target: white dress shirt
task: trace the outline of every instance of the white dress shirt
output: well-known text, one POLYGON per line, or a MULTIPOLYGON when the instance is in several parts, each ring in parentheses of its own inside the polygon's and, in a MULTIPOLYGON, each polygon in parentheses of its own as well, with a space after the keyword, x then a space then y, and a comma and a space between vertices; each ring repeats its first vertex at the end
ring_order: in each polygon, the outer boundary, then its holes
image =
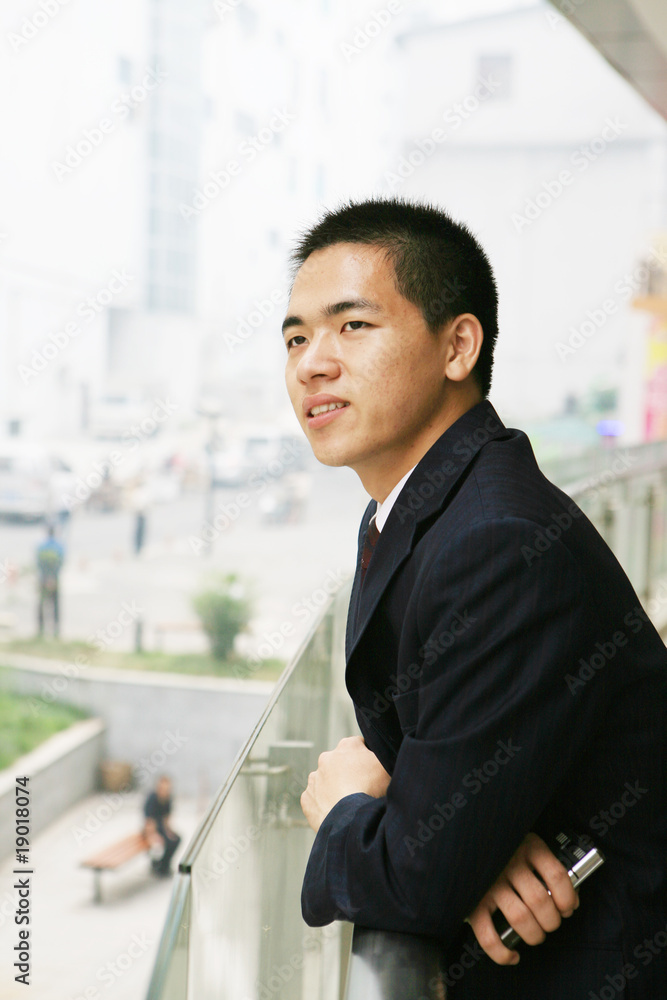
POLYGON ((375 514, 373 515, 377 529, 381 531, 385 524, 390 512, 400 493, 404 485, 414 470, 416 465, 411 468, 395 486, 383 502, 377 505, 375 514))

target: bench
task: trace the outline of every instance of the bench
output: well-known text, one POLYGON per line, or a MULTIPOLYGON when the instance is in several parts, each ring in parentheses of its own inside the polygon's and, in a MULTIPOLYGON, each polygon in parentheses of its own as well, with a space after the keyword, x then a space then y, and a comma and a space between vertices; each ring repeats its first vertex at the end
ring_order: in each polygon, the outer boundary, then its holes
POLYGON ((95 890, 94 901, 99 904, 102 900, 101 889, 101 872, 107 870, 115 870, 134 857, 148 850, 150 845, 144 834, 140 832, 132 834, 102 850, 82 862, 81 866, 93 869, 95 877, 95 890))
POLYGON ((175 632, 188 633, 192 634, 197 633, 203 634, 203 630, 200 622, 188 621, 182 622, 159 622, 154 625, 155 645, 156 650, 161 651, 163 650, 164 637, 167 632, 175 632))

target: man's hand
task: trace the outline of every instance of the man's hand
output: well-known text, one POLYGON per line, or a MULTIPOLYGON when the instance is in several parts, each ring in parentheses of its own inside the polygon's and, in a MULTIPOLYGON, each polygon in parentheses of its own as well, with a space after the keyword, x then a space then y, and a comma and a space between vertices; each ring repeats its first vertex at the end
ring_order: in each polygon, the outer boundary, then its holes
POLYGON ((164 840, 162 836, 158 833, 155 821, 151 818, 146 818, 143 833, 150 846, 163 846, 164 840))
POLYGON ((318 769, 310 773, 307 786, 301 797, 301 806, 310 826, 317 832, 324 818, 337 802, 349 794, 363 792, 374 797, 384 797, 391 778, 377 758, 366 746, 362 737, 356 736, 341 740, 335 750, 324 752, 318 757, 318 769))
POLYGON ((569 917, 579 905, 579 898, 572 886, 566 869, 556 858, 541 838, 533 833, 529 833, 497 880, 468 918, 479 943, 488 956, 499 965, 515 965, 519 960, 518 952, 509 950, 502 944, 492 921, 492 913, 499 908, 510 924, 527 944, 535 945, 543 942, 547 933, 560 927, 562 917, 569 917), (549 890, 549 894, 534 872, 539 874, 549 890))

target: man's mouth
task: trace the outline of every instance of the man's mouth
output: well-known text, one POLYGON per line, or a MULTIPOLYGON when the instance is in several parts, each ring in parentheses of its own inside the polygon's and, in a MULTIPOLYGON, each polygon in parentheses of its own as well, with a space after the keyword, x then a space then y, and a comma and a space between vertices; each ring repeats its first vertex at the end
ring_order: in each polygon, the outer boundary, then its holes
POLYGON ((312 407, 308 412, 307 417, 313 417, 325 412, 349 406, 349 402, 337 402, 333 403, 323 404, 312 407))

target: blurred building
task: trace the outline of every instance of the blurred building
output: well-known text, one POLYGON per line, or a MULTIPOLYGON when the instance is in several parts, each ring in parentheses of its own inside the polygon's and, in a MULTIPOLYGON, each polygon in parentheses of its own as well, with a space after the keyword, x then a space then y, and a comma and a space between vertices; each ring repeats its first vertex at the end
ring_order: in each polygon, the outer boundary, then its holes
POLYGON ((0 172, 13 197, 3 203, 0 272, 0 350, 4 383, 0 411, 2 431, 71 436, 88 428, 91 406, 106 396, 154 398, 162 393, 187 403, 196 397, 199 378, 199 323, 197 317, 197 228, 183 220, 178 207, 197 184, 200 168, 204 100, 201 79, 203 5, 177 0, 126 2, 113 5, 60 7, 47 24, 33 24, 21 3, 6 4, 2 18, 13 53, 0 70, 6 94, 12 89, 18 100, 3 107, 3 131, 12 139, 12 152, 0 172))
POLYGON ((470 225, 488 251, 499 281, 500 321, 492 400, 509 419, 548 418, 564 410, 568 397, 574 397, 583 409, 590 394, 614 391, 618 400, 615 414, 626 425, 626 441, 643 439, 644 348, 648 319, 631 307, 641 285, 641 270, 654 230, 667 221, 667 124, 549 3, 517 3, 496 14, 450 20, 436 12, 430 24, 407 31, 397 38, 397 55, 403 76, 402 113, 396 132, 405 136, 383 180, 385 190, 430 198, 470 225))
POLYGON ((545 419, 615 392, 615 412, 633 441, 644 435, 643 347, 651 317, 631 307, 636 270, 647 253, 654 230, 667 226, 667 125, 546 0, 464 0, 334 4, 329 0, 195 0, 122 0, 112 5, 64 5, 41 27, 34 25, 20 0, 8 0, 2 15, 10 55, 0 67, 3 92, 17 95, 0 113, 12 153, 0 167, 6 198, 0 216, 0 430, 36 435, 88 433, 91 409, 106 398, 131 401, 167 396, 185 413, 214 405, 227 418, 292 420, 283 381, 284 348, 280 333, 289 287, 287 256, 294 236, 328 207, 348 198, 391 193, 430 198, 470 225, 487 249, 499 277, 501 325, 492 400, 509 420, 545 419))

